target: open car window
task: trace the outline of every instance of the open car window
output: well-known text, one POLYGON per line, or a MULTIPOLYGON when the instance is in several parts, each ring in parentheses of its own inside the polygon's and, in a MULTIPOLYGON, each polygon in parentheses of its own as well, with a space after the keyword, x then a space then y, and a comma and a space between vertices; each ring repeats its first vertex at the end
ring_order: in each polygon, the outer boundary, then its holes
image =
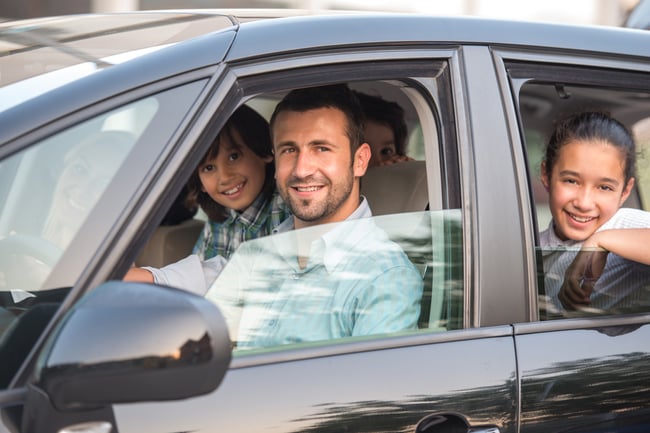
MULTIPOLYGON (((556 122, 571 114, 587 111, 598 111, 606 113, 623 124, 633 133, 637 149, 637 166, 635 187, 614 217, 607 222, 609 228, 632 228, 642 223, 640 218, 626 216, 628 210, 648 210, 648 169, 647 148, 650 83, 645 75, 634 72, 617 72, 595 68, 574 68, 582 74, 569 79, 571 68, 563 66, 547 66, 538 70, 536 77, 520 78, 519 109, 525 132, 525 142, 532 201, 537 224, 538 290, 538 311, 542 320, 595 315, 608 315, 645 312, 650 311, 650 267, 624 259, 612 253, 607 256, 606 270, 596 283, 587 304, 576 309, 564 307, 559 297, 566 280, 566 272, 580 251, 581 243, 564 241, 555 236, 549 200, 549 193, 541 183, 541 167, 547 142, 556 122)), ((515 77, 521 74, 516 66, 513 70, 515 77)))

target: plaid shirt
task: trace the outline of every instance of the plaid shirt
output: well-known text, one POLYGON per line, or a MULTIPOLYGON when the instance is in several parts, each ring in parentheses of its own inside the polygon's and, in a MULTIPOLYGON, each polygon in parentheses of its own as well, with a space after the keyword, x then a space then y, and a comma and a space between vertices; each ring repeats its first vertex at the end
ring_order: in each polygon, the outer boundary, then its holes
POLYGON ((198 254, 204 261, 218 255, 228 259, 242 242, 271 234, 272 230, 291 215, 290 211, 275 189, 270 199, 265 200, 264 194, 260 194, 247 209, 242 212, 229 209, 229 217, 222 222, 207 221, 193 249, 193 254, 198 254))

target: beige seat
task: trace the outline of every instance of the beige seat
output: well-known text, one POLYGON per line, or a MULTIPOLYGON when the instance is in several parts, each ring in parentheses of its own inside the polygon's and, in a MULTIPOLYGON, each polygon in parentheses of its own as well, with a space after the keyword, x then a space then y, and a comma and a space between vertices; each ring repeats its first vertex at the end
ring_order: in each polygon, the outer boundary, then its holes
POLYGON ((396 213, 423 211, 428 207, 428 195, 426 169, 425 161, 409 161, 383 166, 372 167, 368 169, 361 182, 361 194, 367 198, 374 216, 396 213))
POLYGON ((190 219, 174 225, 159 226, 156 230, 153 235, 136 261, 136 266, 150 266, 158 268, 177 261, 189 255, 204 225, 203 221, 196 219, 190 219))

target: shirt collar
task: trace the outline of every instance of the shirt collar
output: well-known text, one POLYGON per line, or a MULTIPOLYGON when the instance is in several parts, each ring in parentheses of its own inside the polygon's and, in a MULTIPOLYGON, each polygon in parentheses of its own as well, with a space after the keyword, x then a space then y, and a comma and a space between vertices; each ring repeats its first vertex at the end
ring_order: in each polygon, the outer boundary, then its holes
POLYGON ((562 248, 579 245, 582 243, 577 241, 571 240, 563 240, 558 237, 555 231, 554 222, 555 221, 551 220, 547 229, 540 233, 540 244, 544 249, 564 247, 562 248))
POLYGON ((252 225, 259 218, 266 206, 272 200, 267 200, 267 192, 263 190, 245 210, 241 212, 228 208, 229 217, 227 221, 231 223, 238 220, 245 225, 252 225))
MULTIPOLYGON (((345 223, 333 223, 331 229, 326 231, 322 236, 312 242, 310 250, 310 261, 315 260, 324 264, 328 272, 332 272, 341 260, 348 256, 351 250, 356 249, 357 245, 369 234, 365 220, 373 215, 365 197, 361 196, 361 202, 357 209, 345 219, 345 223), (358 224, 352 221, 364 221, 364 225, 358 224)), ((290 217, 283 222, 273 230, 273 233, 283 233, 294 229, 294 217, 290 217)), ((279 251, 285 251, 284 257, 288 256, 287 249, 278 244, 279 251)))

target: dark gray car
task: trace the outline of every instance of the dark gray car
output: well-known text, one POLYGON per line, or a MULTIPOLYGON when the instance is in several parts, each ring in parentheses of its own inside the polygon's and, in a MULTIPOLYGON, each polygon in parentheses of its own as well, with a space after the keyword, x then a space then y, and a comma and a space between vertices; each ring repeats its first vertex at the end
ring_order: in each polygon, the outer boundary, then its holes
MULTIPOLYGON (((216 12, 165 12, 60 17, 0 24, 0 404, 0 432, 347 432, 639 432, 650 430, 650 295, 634 310, 551 316, 537 296, 544 291, 538 233, 549 225, 548 199, 538 179, 543 142, 558 116, 588 107, 609 111, 633 130, 642 150, 650 145, 650 33, 638 30, 387 14, 273 17, 263 12, 237 16, 216 12), (189 254, 206 219, 201 213, 180 221, 169 217, 185 184, 224 123, 239 105, 247 104, 268 118, 278 100, 291 89, 346 82, 351 88, 397 102, 404 108, 408 130, 408 154, 415 161, 370 169, 361 185, 377 223, 421 271, 424 287, 418 330, 288 344, 248 350, 234 349, 217 304, 179 289, 120 281, 131 265, 164 266, 189 254)), ((646 209, 650 200, 650 165, 641 158, 637 186, 626 206, 646 209)))

